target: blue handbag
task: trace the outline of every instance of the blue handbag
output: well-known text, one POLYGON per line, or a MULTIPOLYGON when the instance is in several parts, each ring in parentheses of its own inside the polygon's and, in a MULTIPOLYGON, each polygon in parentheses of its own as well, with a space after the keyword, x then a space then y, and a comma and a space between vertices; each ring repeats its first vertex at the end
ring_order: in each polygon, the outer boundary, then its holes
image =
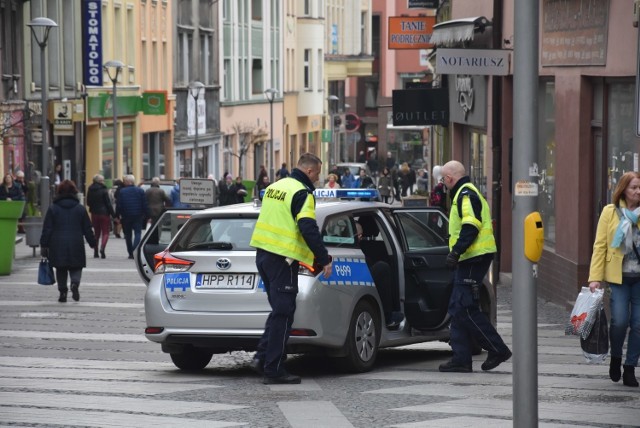
POLYGON ((49 264, 48 258, 42 258, 39 264, 38 273, 38 285, 51 285, 55 284, 55 279, 53 269, 49 264))

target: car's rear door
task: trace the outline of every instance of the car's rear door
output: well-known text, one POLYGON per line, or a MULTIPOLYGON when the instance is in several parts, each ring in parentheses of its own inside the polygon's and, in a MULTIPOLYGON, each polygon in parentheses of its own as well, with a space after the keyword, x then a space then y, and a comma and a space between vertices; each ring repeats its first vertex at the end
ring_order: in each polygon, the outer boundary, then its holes
POLYGON ((448 251, 448 220, 440 210, 428 208, 419 208, 413 209, 399 208, 393 210, 393 215, 397 225, 402 243, 403 260, 405 277, 405 297, 404 308, 406 317, 414 328, 422 330, 438 329, 448 320, 447 311, 452 285, 452 271, 447 268, 445 262, 448 251))
POLYGON ((136 265, 140 276, 144 283, 148 284, 154 273, 154 255, 165 250, 178 231, 187 221, 196 210, 185 210, 171 209, 164 212, 160 217, 156 223, 148 227, 146 231, 134 253, 136 265))

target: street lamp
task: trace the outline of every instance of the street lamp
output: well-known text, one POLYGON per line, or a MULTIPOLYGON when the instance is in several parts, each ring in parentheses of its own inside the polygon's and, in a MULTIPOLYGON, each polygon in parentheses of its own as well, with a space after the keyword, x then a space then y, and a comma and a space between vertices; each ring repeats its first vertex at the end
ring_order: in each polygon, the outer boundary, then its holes
MULTIPOLYGON (((341 148, 340 153, 341 160, 346 161, 348 158, 349 139, 350 134, 345 133, 344 140, 344 144, 341 144, 341 148)), ((343 113, 345 113, 345 130, 346 128, 346 115, 347 111, 351 106, 350 104, 346 103, 345 102, 343 113)), ((354 162, 356 161, 356 157, 355 152, 356 152, 355 143, 354 146, 354 162)))
POLYGON ((31 32, 40 48, 41 87, 41 100, 42 106, 41 119, 42 141, 42 174, 40 183, 41 201, 41 210, 44 216, 45 209, 48 209, 50 202, 50 190, 49 186, 50 182, 49 173, 50 175, 49 157, 47 139, 48 132, 47 117, 47 102, 48 88, 45 52, 50 31, 53 27, 58 27, 57 23, 50 19, 45 17, 39 17, 33 19, 26 25, 30 27, 31 32))
POLYGON ((198 108, 198 102, 201 90, 206 87, 202 82, 198 81, 193 81, 189 86, 189 94, 193 97, 195 105, 195 125, 194 148, 194 155, 193 155, 195 162, 192 177, 200 177, 198 154, 199 119, 198 108))
POLYGON ((338 111, 337 104, 339 97, 334 95, 330 95, 327 100, 335 103, 335 107, 333 109, 333 113, 331 117, 332 140, 331 145, 329 148, 329 168, 332 168, 336 162, 337 137, 336 128, 336 123, 338 111))
POLYGON ((275 98, 278 93, 277 89, 269 88, 264 91, 265 95, 270 104, 270 143, 268 151, 270 158, 270 163, 269 161, 270 169, 270 182, 274 182, 275 176, 274 154, 273 131, 273 103, 275 98))
POLYGON ((120 178, 119 171, 119 160, 118 156, 119 154, 118 135, 117 112, 117 83, 119 75, 125 64, 117 60, 110 60, 103 64, 103 69, 107 74, 113 85, 112 94, 113 125, 114 158, 113 161, 113 180, 120 178))

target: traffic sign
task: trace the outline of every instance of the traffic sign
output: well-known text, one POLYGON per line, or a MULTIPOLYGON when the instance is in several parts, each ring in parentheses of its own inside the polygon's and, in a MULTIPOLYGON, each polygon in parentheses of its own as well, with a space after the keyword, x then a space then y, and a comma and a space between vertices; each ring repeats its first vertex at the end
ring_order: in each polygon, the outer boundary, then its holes
POLYGON ((346 113, 345 118, 345 128, 346 132, 354 132, 358 130, 361 124, 361 120, 360 119, 356 114, 352 113, 346 113))

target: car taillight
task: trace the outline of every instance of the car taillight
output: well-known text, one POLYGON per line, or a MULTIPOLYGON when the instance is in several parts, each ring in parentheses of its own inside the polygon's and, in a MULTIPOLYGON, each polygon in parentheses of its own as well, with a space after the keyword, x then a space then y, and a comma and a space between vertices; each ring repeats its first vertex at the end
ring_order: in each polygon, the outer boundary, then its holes
MULTIPOLYGON (((315 258, 312 266, 299 261, 299 274, 302 275, 310 276, 314 277, 322 273, 323 269, 323 265, 319 264, 315 258)), ((332 257, 329 255, 330 261, 332 261, 332 257)))
POLYGON ((194 263, 194 261, 183 259, 178 258, 173 256, 166 249, 165 251, 158 253, 154 255, 154 273, 163 273, 184 272, 189 270, 194 263))

